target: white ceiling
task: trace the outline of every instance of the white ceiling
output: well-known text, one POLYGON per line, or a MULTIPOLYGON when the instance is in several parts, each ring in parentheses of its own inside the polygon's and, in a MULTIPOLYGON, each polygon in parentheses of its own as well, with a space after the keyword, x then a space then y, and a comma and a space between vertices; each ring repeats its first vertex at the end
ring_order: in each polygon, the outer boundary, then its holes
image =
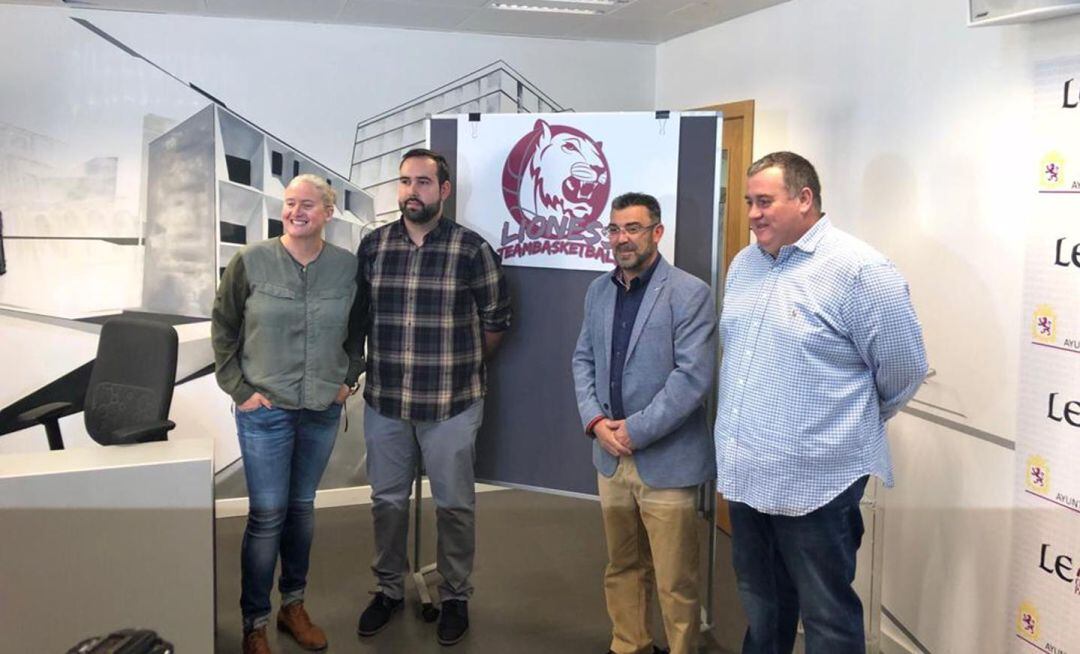
POLYGON ((0 4, 24 4, 59 7, 324 23, 369 25, 431 30, 523 36, 658 43, 732 19, 788 0, 618 0, 614 7, 584 4, 582 0, 17 0, 0 0, 0 4), (603 15, 579 15, 498 10, 490 6, 496 1, 519 4, 590 8, 606 11, 603 15))

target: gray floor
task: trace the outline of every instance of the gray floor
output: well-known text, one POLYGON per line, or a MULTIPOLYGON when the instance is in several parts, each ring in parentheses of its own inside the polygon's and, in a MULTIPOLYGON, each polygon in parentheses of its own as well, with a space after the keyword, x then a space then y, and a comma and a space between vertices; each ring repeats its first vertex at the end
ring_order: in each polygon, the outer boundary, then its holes
MULTIPOLYGON (((593 501, 513 490, 478 494, 478 541, 474 578, 476 592, 469 606, 471 627, 464 641, 445 649, 435 641, 435 626, 419 619, 415 590, 408 587, 406 611, 395 616, 386 630, 372 638, 361 639, 354 633, 359 612, 369 602, 372 579, 369 566, 372 556, 371 520, 369 506, 319 509, 306 604, 316 622, 327 630, 331 652, 400 653, 452 652, 456 654, 551 653, 603 654, 609 644, 609 628, 600 581, 605 558, 599 505, 593 501)), ((239 578, 239 551, 244 525, 243 517, 217 520, 217 653, 228 654, 240 651, 239 578)), ((718 531, 714 627, 701 642, 701 654, 736 652, 746 623, 736 597, 728 538, 718 531)), ((422 535, 427 563, 434 558, 434 507, 424 501, 422 535)), ((290 640, 271 630, 271 646, 280 654, 303 652, 290 640)), ((652 633, 663 641, 658 618, 652 633)))

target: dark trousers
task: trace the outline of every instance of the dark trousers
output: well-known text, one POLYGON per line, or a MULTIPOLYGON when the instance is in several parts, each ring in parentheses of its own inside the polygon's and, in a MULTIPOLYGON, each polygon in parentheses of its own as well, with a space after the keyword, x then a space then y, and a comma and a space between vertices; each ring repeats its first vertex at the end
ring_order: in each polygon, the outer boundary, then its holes
POLYGON ((749 621, 743 645, 743 654, 789 654, 793 648, 800 614, 805 628, 807 654, 866 654, 862 605, 851 584, 855 575, 857 550, 860 546, 864 528, 859 506, 868 478, 863 476, 826 505, 806 515, 793 517, 765 514, 739 502, 730 502, 733 543, 733 556, 739 594, 749 621))

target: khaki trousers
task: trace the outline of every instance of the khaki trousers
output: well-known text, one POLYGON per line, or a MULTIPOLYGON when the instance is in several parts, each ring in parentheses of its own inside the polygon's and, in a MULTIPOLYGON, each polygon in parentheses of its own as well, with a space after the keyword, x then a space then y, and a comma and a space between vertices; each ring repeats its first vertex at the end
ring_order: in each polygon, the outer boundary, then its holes
POLYGON ((620 458, 615 474, 610 478, 598 474, 599 493, 605 529, 609 562, 605 570, 604 583, 607 608, 613 624, 611 651, 617 654, 651 654, 653 643, 648 631, 651 613, 650 603, 654 586, 657 592, 665 631, 672 654, 692 654, 698 637, 700 620, 699 583, 699 521, 696 510, 697 488, 656 489, 645 485, 640 479, 632 455, 620 458))

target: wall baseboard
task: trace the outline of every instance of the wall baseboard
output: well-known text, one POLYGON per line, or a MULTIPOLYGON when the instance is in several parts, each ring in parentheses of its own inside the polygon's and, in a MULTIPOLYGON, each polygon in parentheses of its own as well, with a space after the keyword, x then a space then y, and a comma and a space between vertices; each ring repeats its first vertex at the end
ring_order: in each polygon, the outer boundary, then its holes
MULTIPOLYGON (((355 505, 365 505, 371 503, 371 486, 360 486, 358 487, 320 490, 316 492, 315 509, 355 505)), ((246 516, 248 511, 248 498, 244 497, 219 499, 215 501, 215 518, 221 519, 246 516)), ((476 492, 487 492, 506 489, 501 487, 485 484, 476 484, 476 492)), ((429 479, 424 478, 421 485, 421 498, 431 498, 429 479)))
POLYGON ((882 622, 880 649, 880 654, 929 654, 929 652, 914 643, 896 628, 887 617, 882 622))

